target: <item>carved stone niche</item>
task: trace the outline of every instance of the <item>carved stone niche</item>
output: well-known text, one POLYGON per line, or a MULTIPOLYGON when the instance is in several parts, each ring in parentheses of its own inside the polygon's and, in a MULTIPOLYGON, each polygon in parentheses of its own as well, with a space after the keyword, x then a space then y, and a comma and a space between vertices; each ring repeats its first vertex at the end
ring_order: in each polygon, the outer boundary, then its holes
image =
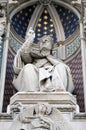
POLYGON ((12 98, 11 96, 10 102, 10 106, 14 106, 18 104, 20 102, 25 105, 33 105, 38 103, 39 102, 47 102, 53 106, 54 107, 58 109, 63 112, 72 112, 76 110, 77 102, 76 104, 76 99, 73 95, 68 92, 33 92, 35 93, 31 92, 20 92, 16 93, 12 98))

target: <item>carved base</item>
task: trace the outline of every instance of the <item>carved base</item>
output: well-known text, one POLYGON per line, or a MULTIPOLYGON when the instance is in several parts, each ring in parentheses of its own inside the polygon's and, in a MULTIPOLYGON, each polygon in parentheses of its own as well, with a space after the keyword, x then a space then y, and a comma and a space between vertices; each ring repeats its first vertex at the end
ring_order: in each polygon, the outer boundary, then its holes
POLYGON ((11 107, 12 105, 16 105, 20 102, 24 105, 32 105, 36 104, 40 102, 45 102, 46 104, 46 102, 59 109, 59 110, 64 112, 64 111, 68 112, 69 111, 74 111, 76 108, 76 99, 73 95, 68 92, 48 92, 50 93, 46 92, 20 92, 16 93, 12 98, 11 96, 10 103, 11 107))

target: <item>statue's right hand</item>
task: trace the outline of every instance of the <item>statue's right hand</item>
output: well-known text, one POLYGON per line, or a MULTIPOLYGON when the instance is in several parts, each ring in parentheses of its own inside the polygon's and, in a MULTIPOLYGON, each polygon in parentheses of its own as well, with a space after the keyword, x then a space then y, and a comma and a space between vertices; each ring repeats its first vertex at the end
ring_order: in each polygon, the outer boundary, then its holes
POLYGON ((35 37, 35 33, 33 29, 31 27, 26 34, 26 39, 24 44, 29 44, 33 43, 35 37))
POLYGON ((33 40, 34 42, 35 35, 34 30, 33 32, 32 28, 30 28, 26 35, 26 39, 24 43, 21 48, 21 52, 26 52, 24 53, 30 52, 32 46, 33 40))

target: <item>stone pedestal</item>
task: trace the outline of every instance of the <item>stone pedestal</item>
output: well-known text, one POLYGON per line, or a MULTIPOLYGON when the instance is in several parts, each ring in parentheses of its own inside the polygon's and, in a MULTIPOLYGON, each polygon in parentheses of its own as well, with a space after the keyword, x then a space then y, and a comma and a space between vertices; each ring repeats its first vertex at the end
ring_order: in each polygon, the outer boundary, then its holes
MULTIPOLYGON (((8 109, 8 113, 12 115, 13 119, 13 121, 9 130, 16 130, 21 129, 26 130, 30 129, 28 130, 36 129, 36 128, 41 130, 42 129, 46 129, 46 130, 50 129, 51 130, 58 129, 58 128, 62 130, 75 130, 75 124, 74 113, 79 114, 77 111, 78 109, 79 111, 78 106, 76 100, 76 99, 73 95, 68 92, 64 92, 60 91, 58 92, 19 92, 15 94, 15 95, 11 97, 10 102, 8 109)), ((85 130, 84 128, 83 130, 85 130)))
POLYGON ((32 105, 36 104, 40 102, 47 103, 51 104, 53 107, 57 108, 61 111, 66 112, 64 111, 68 112, 72 111, 71 112, 75 110, 76 108, 76 99, 73 95, 68 92, 20 92, 16 93, 12 98, 11 96, 10 103, 11 107, 12 105, 16 105, 20 102, 24 105, 32 105))

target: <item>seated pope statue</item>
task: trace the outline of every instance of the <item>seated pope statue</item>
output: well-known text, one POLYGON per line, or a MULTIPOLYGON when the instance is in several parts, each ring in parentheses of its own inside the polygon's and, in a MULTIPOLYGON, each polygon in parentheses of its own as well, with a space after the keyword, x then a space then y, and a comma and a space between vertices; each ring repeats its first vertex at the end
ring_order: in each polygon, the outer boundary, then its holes
POLYGON ((26 35, 26 39, 24 44, 22 46, 18 51, 15 57, 14 62, 14 69, 15 75, 13 80, 13 84, 15 88, 19 91, 31 92, 35 92, 39 91, 44 92, 63 91, 67 91, 72 92, 74 88, 71 74, 70 69, 68 66, 61 61, 56 59, 52 56, 52 45, 53 41, 51 37, 48 35, 44 35, 41 39, 40 37, 39 44, 39 50, 38 52, 34 51, 33 50, 32 48, 35 36, 35 34, 31 27, 26 35))

